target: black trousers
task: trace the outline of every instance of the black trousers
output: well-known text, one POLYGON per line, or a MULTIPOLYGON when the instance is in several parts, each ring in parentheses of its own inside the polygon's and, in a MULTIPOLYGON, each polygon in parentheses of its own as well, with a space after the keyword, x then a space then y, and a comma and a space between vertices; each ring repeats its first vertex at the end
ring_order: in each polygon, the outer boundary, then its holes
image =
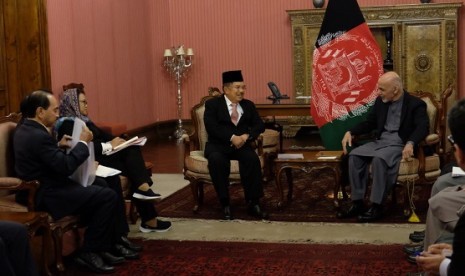
POLYGON ((37 209, 49 212, 54 219, 59 219, 65 216, 72 215, 76 215, 80 216, 80 221, 87 227, 84 236, 82 251, 88 251, 92 252, 107 251, 111 249, 118 237, 115 225, 118 212, 117 202, 118 198, 115 192, 109 188, 96 185, 92 185, 88 187, 83 187, 77 183, 69 182, 59 186, 43 187, 44 189, 41 204, 37 209))
POLYGON ((127 222, 126 215, 125 201, 123 197, 121 184, 120 179, 118 175, 112 176, 104 178, 100 177, 97 177, 92 185, 97 185, 103 187, 107 187, 111 189, 115 192, 117 198, 116 203, 116 207, 115 228, 114 232, 117 237, 126 236, 129 232, 129 226, 127 222))
MULTIPOLYGON (((151 186, 153 183, 149 174, 145 167, 145 163, 139 146, 131 146, 112 155, 102 155, 96 156, 97 161, 102 165, 114 168, 122 171, 122 175, 126 176, 132 184, 130 187, 130 193, 133 194, 136 189, 143 183, 147 183, 151 186)), ((158 215, 153 202, 134 199, 133 201, 143 223, 149 220, 156 218, 158 215)))
POLYGON ((0 264, 1 274, 5 276, 30 276, 39 275, 32 256, 26 227, 16 222, 4 221, 0 221, 0 264))
POLYGON ((208 167, 218 198, 223 206, 229 205, 229 184, 230 166, 231 160, 238 160, 241 180, 243 187, 246 202, 256 201, 263 196, 262 175, 259 157, 251 147, 247 146, 237 149, 230 147, 225 151, 215 150, 215 146, 210 146, 208 150, 204 151, 208 160, 208 167))

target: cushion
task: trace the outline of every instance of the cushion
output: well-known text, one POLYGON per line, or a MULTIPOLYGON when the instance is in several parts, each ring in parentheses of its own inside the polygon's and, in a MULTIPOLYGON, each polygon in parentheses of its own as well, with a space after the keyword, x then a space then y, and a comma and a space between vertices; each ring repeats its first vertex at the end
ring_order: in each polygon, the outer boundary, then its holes
MULTIPOLYGON (((209 174, 208 165, 208 161, 204 156, 204 152, 202 151, 191 151, 189 157, 188 155, 185 159, 185 166, 188 170, 196 173, 205 174, 209 174)), ((231 174, 239 174, 239 164, 237 160, 231 160, 231 164, 230 171, 231 169, 231 174)), ((264 165, 264 161, 262 155, 258 158, 260 159, 262 169, 264 165)))
POLYGON ((16 202, 15 200, 15 196, 14 194, 10 194, 12 195, 4 196, 0 197, 0 212, 27 212, 27 207, 16 202))

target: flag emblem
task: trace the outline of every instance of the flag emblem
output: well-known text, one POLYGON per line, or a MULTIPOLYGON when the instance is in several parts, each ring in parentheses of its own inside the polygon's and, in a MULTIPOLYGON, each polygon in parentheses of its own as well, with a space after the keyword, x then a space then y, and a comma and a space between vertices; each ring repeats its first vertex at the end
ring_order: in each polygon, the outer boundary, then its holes
POLYGON ((315 49, 313 53, 311 114, 316 124, 319 128, 324 146, 329 150, 338 150, 342 148, 341 141, 345 132, 354 125, 363 120, 377 97, 377 84, 379 76, 383 74, 383 60, 379 47, 366 22, 356 0, 330 0, 328 4, 319 34, 315 43, 315 49))

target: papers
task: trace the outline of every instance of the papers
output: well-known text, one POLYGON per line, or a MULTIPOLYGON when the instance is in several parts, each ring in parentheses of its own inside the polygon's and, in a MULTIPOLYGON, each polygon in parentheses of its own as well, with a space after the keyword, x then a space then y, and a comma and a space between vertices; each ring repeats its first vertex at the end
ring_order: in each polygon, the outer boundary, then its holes
POLYGON ((337 159, 337 156, 320 156, 316 159, 323 160, 333 160, 337 159))
POLYGON ((136 136, 132 138, 114 148, 113 150, 105 153, 105 155, 111 155, 117 152, 130 146, 142 146, 146 144, 147 139, 144 135, 144 137, 140 137, 136 136))
POLYGON ((455 165, 452 169, 452 177, 456 177, 465 176, 465 172, 459 167, 455 167, 455 165))
POLYGON ((341 157, 342 155, 342 151, 321 151, 316 154, 318 160, 336 160, 336 159, 341 157))
POLYGON ((282 154, 278 154, 278 159, 304 159, 304 157, 302 153, 286 153, 282 154))
POLYGON ((102 165, 98 165, 96 172, 96 176, 103 177, 113 176, 121 173, 122 172, 118 170, 113 168, 107 167, 102 165))
MULTIPOLYGON (((90 186, 94 181, 96 176, 95 175, 96 168, 95 167, 95 160, 94 147, 93 142, 88 142, 87 144, 89 152, 89 156, 76 170, 69 178, 76 182, 81 184, 84 187, 90 186)), ((86 126, 85 122, 78 118, 75 118, 74 122, 72 138, 70 145, 71 146, 67 151, 68 154, 76 145, 80 141, 80 137, 83 127, 87 127, 86 126)))

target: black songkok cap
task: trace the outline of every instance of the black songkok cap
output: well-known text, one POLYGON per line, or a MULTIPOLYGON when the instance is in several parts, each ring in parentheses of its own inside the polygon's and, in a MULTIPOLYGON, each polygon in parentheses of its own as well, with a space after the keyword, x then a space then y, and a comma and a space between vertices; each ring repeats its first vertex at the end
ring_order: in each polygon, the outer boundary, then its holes
POLYGON ((240 70, 235 70, 237 71, 229 71, 223 72, 222 76, 223 84, 237 82, 243 82, 243 78, 240 70))

